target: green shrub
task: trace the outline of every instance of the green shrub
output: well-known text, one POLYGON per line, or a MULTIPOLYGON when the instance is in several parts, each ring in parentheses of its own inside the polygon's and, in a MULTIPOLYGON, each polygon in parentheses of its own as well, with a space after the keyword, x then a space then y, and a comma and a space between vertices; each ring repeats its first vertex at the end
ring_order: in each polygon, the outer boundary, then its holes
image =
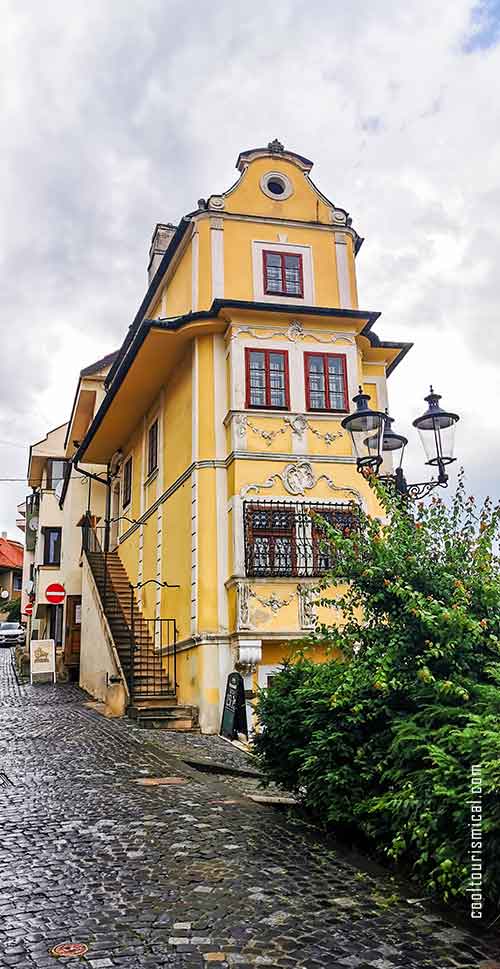
POLYGON ((412 870, 427 891, 448 902, 468 897, 471 871, 471 799, 472 765, 481 765, 482 803, 482 868, 484 901, 493 915, 500 900, 500 568, 498 553, 500 511, 487 502, 479 512, 473 499, 465 497, 462 480, 450 508, 438 499, 410 510, 380 490, 380 499, 387 514, 387 525, 361 515, 358 529, 349 536, 330 531, 329 538, 335 565, 318 595, 332 613, 332 623, 317 629, 310 647, 320 642, 332 651, 330 660, 315 665, 301 653, 295 665, 285 665, 268 690, 259 693, 258 715, 263 728, 254 743, 262 766, 270 778, 301 795, 306 806, 320 822, 369 845, 374 852, 412 870), (348 580, 346 593, 330 600, 327 587, 348 580))

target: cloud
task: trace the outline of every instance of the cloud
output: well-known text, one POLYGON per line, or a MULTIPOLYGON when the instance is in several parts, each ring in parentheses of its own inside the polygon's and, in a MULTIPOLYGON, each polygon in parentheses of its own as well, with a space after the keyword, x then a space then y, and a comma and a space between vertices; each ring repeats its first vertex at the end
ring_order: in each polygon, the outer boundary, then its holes
MULTIPOLYGON (((356 227, 366 239, 357 264, 362 307, 382 310, 380 336, 414 340, 417 346, 391 380, 391 407, 402 429, 418 411, 430 380, 442 391, 447 405, 464 413, 458 436, 459 454, 482 490, 497 490, 497 468, 491 458, 500 335, 496 305, 496 268, 500 251, 498 172, 500 168, 499 104, 495 96, 500 60, 496 39, 497 5, 469 0, 391 5, 381 1, 276 0, 274 4, 225 0, 188 5, 177 0, 90 0, 77 7, 53 0, 49 6, 1 1, 2 31, 0 38, 1 141, 0 178, 0 276, 2 299, 0 374, 0 439, 29 444, 68 416, 79 368, 118 346, 145 292, 148 245, 157 221, 176 221, 200 199, 233 183, 237 152, 279 137, 286 145, 315 160, 314 180, 325 193, 351 212, 356 227), (482 416, 483 399, 489 403, 488 416, 482 416)), ((0 526, 13 532, 15 505, 25 488, 0 484, 0 526)), ((0 477, 25 474, 25 453, 0 444, 0 477)), ((421 459, 409 449, 416 474, 422 474, 421 459)))

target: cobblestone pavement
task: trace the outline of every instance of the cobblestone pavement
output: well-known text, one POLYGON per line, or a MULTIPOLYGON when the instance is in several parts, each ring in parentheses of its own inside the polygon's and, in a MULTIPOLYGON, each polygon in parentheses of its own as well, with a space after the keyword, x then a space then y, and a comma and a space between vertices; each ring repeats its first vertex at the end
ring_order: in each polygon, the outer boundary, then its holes
MULTIPOLYGON (((477 967, 497 954, 493 940, 461 930, 417 902, 395 897, 395 885, 388 875, 363 873, 348 857, 325 846, 318 837, 283 814, 245 799, 240 788, 185 765, 181 755, 187 749, 199 756, 226 751, 223 741, 192 737, 170 739, 134 729, 128 721, 111 721, 85 706, 86 696, 73 686, 19 686, 13 674, 9 651, 0 649, 0 967, 54 967, 58 962, 48 951, 62 941, 82 941, 90 948, 84 959, 59 959, 62 964, 138 969, 143 967, 267 969, 403 969, 477 967), (156 785, 140 783, 155 778, 176 778, 178 782, 156 785)), ((227 757, 242 759, 229 746, 227 757)))

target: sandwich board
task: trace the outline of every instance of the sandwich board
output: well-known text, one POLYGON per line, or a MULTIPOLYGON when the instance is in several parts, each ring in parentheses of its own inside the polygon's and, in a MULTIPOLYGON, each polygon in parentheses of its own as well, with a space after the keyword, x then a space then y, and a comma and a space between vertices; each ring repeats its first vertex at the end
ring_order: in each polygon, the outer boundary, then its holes
POLYGON ((30 683, 33 684, 33 676, 41 674, 53 674, 53 683, 56 683, 56 659, 55 642, 52 638, 45 640, 31 640, 30 645, 30 683))

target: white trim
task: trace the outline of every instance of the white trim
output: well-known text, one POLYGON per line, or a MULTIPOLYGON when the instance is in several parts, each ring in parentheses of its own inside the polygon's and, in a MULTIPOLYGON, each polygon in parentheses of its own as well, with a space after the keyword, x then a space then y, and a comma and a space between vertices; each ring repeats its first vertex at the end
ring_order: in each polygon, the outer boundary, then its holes
POLYGON ((192 311, 194 312, 198 310, 199 298, 199 234, 196 227, 192 237, 192 279, 191 283, 192 289, 192 311))
POLYGON ((287 175, 279 171, 270 171, 262 175, 259 182, 261 190, 266 196, 276 202, 285 201, 293 195, 294 189, 293 184, 287 175), (284 190, 282 193, 277 195, 269 190, 268 184, 270 180, 275 180, 283 184, 284 190))
MULTIPOLYGON (((191 489, 191 632, 194 636, 197 631, 197 605, 198 583, 198 552, 197 501, 198 473, 196 468, 192 472, 191 489)), ((192 345, 192 459, 193 463, 197 462, 199 449, 198 435, 199 431, 198 414, 198 342, 195 336, 192 345)))
MULTIPOLYGON (((225 583, 228 572, 228 519, 226 511, 227 505, 227 474, 225 468, 217 467, 216 472, 217 543, 217 582, 218 616, 219 629, 227 632, 228 624, 227 596, 225 589, 225 583)), ((226 430, 224 422, 227 404, 226 381, 226 359, 224 339, 223 334, 213 334, 214 399, 215 443, 215 460, 224 460, 227 454, 226 439, 226 430)))
POLYGON ((259 688, 263 688, 267 687, 267 678, 269 675, 276 674, 282 668, 282 664, 274 665, 265 665, 259 664, 257 668, 258 677, 257 679, 259 688))
POLYGON ((316 305, 315 301, 312 246, 308 245, 300 245, 277 242, 268 239, 264 241, 260 240, 252 240, 252 255, 253 289, 254 299, 262 302, 286 304, 297 306, 297 304, 303 301, 304 305, 312 306, 316 305), (302 254, 303 283, 304 291, 302 298, 297 296, 269 295, 264 292, 263 265, 263 250, 269 250, 282 253, 302 254))
POLYGON ((345 308, 349 309, 353 308, 348 262, 347 242, 344 233, 335 233, 335 254, 336 260, 340 308, 345 308))
POLYGON ((210 219, 211 262, 211 273, 212 299, 224 297, 224 244, 223 219, 219 217, 210 219))
MULTIPOLYGON (((157 409, 151 419, 146 424, 147 428, 145 438, 145 461, 144 470, 145 476, 143 479, 143 491, 156 477, 157 483, 160 476, 160 438, 161 432, 160 428, 159 409, 157 409), (148 467, 149 457, 149 437, 150 431, 156 421, 157 423, 157 439, 156 444, 157 448, 156 461, 156 467, 150 471, 148 467)), ((157 485, 157 493, 158 491, 158 483, 157 485)))
POLYGON ((228 504, 228 508, 232 510, 233 551, 233 574, 239 576, 245 576, 244 532, 243 511, 243 500, 239 495, 234 495, 228 504))

